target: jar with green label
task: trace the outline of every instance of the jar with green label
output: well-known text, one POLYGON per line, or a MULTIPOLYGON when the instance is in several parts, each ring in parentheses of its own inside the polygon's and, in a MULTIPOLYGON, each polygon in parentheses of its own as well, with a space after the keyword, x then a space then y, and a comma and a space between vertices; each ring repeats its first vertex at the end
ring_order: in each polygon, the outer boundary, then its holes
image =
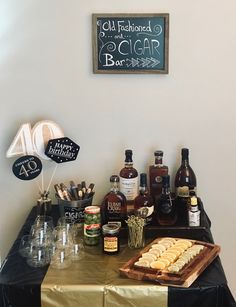
POLYGON ((86 245, 95 245, 99 244, 100 240, 101 232, 101 222, 100 207, 96 206, 89 206, 85 208, 84 213, 84 241, 86 245))

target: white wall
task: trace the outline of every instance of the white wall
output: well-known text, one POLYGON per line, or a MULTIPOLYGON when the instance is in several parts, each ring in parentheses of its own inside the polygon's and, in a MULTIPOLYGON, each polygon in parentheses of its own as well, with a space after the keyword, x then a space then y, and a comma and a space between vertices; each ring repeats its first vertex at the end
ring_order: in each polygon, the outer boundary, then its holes
MULTIPOLYGON (((11 167, 14 160, 5 158, 5 154, 21 124, 29 122, 33 125, 39 120, 48 119, 57 122, 68 136, 81 145, 81 149, 78 159, 74 162, 60 165, 54 182, 67 182, 71 179, 94 181, 96 185, 96 202, 100 203, 109 186, 109 176, 119 171, 123 164, 124 149, 133 148, 135 165, 140 172, 147 170, 147 166, 152 160, 154 149, 164 149, 166 161, 173 175, 179 162, 179 151, 182 146, 190 147, 190 160, 198 179, 198 192, 212 221, 212 229, 216 243, 220 244, 222 248, 221 257, 231 289, 236 294, 235 253, 235 178, 236 168, 234 163, 236 146, 234 136, 236 126, 235 117, 235 95, 236 47, 235 32, 236 24, 235 13, 236 5, 234 0, 225 2, 209 0, 190 1, 186 0, 172 1, 168 0, 124 1, 93 0, 87 1, 70 0, 33 1, 27 0, 1 0, 0 5, 0 94, 1 110, 0 167, 1 171, 0 184, 1 193, 0 244, 1 256, 5 257, 30 209, 35 203, 38 196, 38 190, 34 181, 24 182, 17 179, 11 172, 11 167), (169 75, 96 75, 92 73, 91 28, 91 14, 98 12, 118 13, 145 12, 170 12, 170 34, 169 75)), ((45 178, 49 180, 54 167, 52 163, 44 163, 45 178)))

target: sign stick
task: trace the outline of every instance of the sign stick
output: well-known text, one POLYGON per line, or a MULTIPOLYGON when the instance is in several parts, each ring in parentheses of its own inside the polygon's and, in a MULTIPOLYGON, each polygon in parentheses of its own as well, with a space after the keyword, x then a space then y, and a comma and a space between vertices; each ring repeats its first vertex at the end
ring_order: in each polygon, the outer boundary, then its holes
POLYGON ((48 192, 52 181, 58 166, 58 165, 57 163, 55 167, 52 175, 47 188, 46 191, 47 192, 48 192))

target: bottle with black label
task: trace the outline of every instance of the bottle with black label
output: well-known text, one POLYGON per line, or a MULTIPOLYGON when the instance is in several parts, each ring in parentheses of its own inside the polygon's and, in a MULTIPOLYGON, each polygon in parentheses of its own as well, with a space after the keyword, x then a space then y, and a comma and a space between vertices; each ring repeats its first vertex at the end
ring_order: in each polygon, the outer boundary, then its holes
POLYGON ((153 200, 149 193, 147 186, 147 177, 146 173, 141 173, 140 176, 140 182, 139 195, 135 198, 134 203, 134 209, 136 214, 144 218, 145 220, 145 224, 151 224, 153 219, 154 209, 154 205, 153 200))
POLYGON ((150 165, 149 168, 149 175, 150 189, 150 193, 154 201, 162 192, 162 177, 166 175, 168 175, 168 168, 165 164, 164 166, 162 161, 163 159, 163 151, 159 150, 158 150, 154 152, 155 160, 154 165, 150 165))
POLYGON ((111 188, 110 192, 105 196, 103 201, 101 210, 102 216, 102 223, 105 224, 112 222, 116 222, 120 225, 125 226, 125 221, 127 217, 127 209, 126 198, 123 193, 122 194, 119 190, 119 177, 116 175, 112 175, 110 178, 111 188))
POLYGON ((196 189, 197 183, 195 174, 189 163, 189 150, 186 148, 182 148, 181 152, 182 156, 182 160, 181 165, 178 170, 176 174, 175 181, 176 194, 177 200, 176 198, 178 209, 178 214, 181 224, 186 225, 188 224, 188 220, 187 215, 188 217, 187 208, 187 201, 191 190, 196 192, 196 189))
POLYGON ((177 219, 177 214, 175 201, 170 190, 170 178, 168 174, 167 176, 163 176, 163 184, 162 193, 156 201, 155 204, 155 214, 158 224, 168 226, 173 225, 176 223, 177 219))
POLYGON ((129 212, 133 210, 134 200, 135 198, 138 194, 138 171, 133 167, 133 163, 132 154, 133 154, 132 150, 126 150, 125 153, 125 164, 123 168, 121 169, 120 174, 120 191, 125 195, 127 202, 127 211, 129 212))

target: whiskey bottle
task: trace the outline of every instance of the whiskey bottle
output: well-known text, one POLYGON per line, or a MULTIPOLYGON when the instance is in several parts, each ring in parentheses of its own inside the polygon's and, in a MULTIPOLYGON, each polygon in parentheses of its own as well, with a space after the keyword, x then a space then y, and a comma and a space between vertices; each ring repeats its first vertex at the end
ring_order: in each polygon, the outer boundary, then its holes
POLYGON ((155 201, 158 196, 162 193, 162 177, 166 175, 168 175, 168 168, 165 164, 164 166, 162 161, 163 157, 163 151, 159 150, 154 152, 155 160, 155 161, 154 165, 150 165, 149 168, 149 175, 150 189, 150 193, 154 201, 155 201))
POLYGON ((178 208, 178 213, 179 219, 181 224, 187 225, 188 224, 188 220, 187 215, 188 217, 187 208, 187 201, 191 190, 196 192, 196 187, 197 183, 195 174, 193 170, 189 164, 189 150, 186 148, 182 148, 181 152, 182 156, 182 161, 181 165, 177 171, 175 179, 176 196, 176 200, 178 208))
POLYGON ((127 218, 127 208, 126 199, 124 195, 124 194, 119 191, 119 177, 116 175, 112 175, 110 178, 111 188, 109 193, 107 193, 103 200, 101 208, 102 222, 102 224, 106 224, 111 222, 115 222, 119 224, 121 226, 125 226, 125 221, 127 218))
POLYGON ((134 200, 135 198, 138 194, 138 174, 137 170, 133 167, 132 152, 133 151, 129 149, 125 151, 125 164, 123 168, 121 169, 120 174, 120 191, 125 195, 127 202, 127 211, 129 212, 133 210, 134 200))
POLYGON ((176 223, 177 219, 177 214, 175 201, 170 191, 170 178, 168 174, 167 176, 163 176, 162 180, 163 184, 162 193, 157 199, 155 203, 155 214, 158 224, 168 226, 173 225, 176 223))
POLYGON ((140 176, 140 182, 139 195, 135 198, 134 203, 134 207, 135 213, 139 216, 143 217, 145 220, 145 224, 147 225, 152 223, 154 211, 154 205, 153 200, 150 194, 149 193, 147 185, 147 177, 146 173, 141 173, 140 176))

